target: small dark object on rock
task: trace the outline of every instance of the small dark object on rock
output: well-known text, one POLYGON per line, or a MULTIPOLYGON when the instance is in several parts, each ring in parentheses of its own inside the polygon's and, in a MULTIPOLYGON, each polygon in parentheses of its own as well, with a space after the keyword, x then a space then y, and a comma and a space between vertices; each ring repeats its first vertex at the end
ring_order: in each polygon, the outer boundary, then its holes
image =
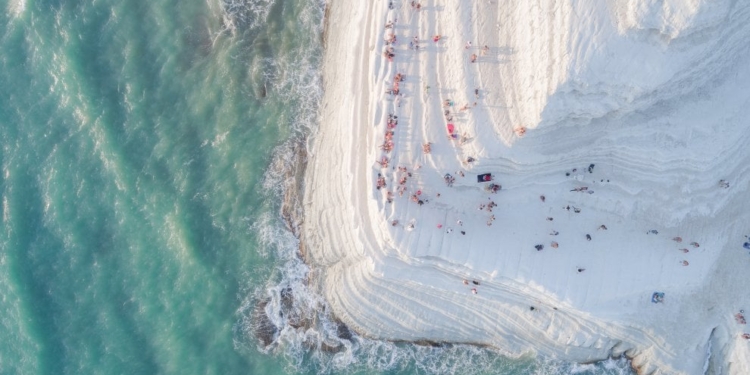
POLYGON ((588 172, 591 173, 593 173, 593 170, 595 166, 595 164, 590 164, 588 168, 588 172))
POLYGON ((549 221, 553 221, 553 218, 551 217, 547 217, 546 220, 549 221))
POLYGON ((475 285, 480 285, 480 283, 478 281, 474 280, 471 282, 475 285))
POLYGON ((536 244, 538 245, 535 245, 535 249, 538 251, 541 251, 544 247, 544 246, 540 244, 536 244))
POLYGON ((578 267, 577 272, 581 273, 581 272, 585 271, 585 268, 579 268, 578 267))
POLYGON ((589 241, 591 241, 591 236, 588 234, 586 234, 586 239, 589 241))
POLYGON ((545 202, 546 198, 544 195, 540 195, 540 200, 543 202, 545 202))
POLYGON ((531 306, 530 309, 530 311, 534 311, 535 309, 535 307, 531 306))
POLYGON ((464 235, 467 233, 465 231, 461 231, 461 234, 464 235))

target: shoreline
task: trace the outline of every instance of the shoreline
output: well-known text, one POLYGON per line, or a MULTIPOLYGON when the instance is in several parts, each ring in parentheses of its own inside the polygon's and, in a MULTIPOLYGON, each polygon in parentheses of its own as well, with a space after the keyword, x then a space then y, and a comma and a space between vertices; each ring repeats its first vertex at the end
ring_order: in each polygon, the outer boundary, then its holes
MULTIPOLYGON (((395 64, 390 64, 377 53, 382 46, 380 21, 388 18, 385 4, 368 4, 365 10, 333 0, 326 7, 324 78, 325 91, 319 132, 308 142, 309 160, 304 172, 304 220, 299 241, 318 285, 337 318, 362 336, 392 341, 463 342, 491 346, 513 356, 530 352, 583 363, 627 355, 638 373, 691 373, 709 361, 711 368, 740 373, 748 368, 748 355, 736 338, 731 311, 750 304, 738 289, 716 292, 725 284, 741 284, 743 258, 730 250, 727 238, 737 238, 743 229, 736 222, 721 230, 711 215, 725 214, 737 218, 748 217, 740 194, 728 194, 718 203, 699 204, 710 215, 685 209, 684 201, 664 203, 657 190, 644 189, 655 198, 640 194, 635 202, 646 208, 623 204, 639 182, 671 187, 655 173, 642 176, 620 157, 604 154, 605 147, 588 149, 573 136, 567 137, 542 121, 517 138, 511 120, 529 111, 520 107, 516 114, 493 109, 494 104, 504 101, 517 79, 501 72, 499 77, 512 83, 499 91, 483 88, 489 98, 470 115, 461 117, 460 127, 481 140, 497 134, 497 150, 486 143, 455 148, 455 155, 437 142, 432 156, 419 155, 419 142, 397 139, 398 150, 425 167, 413 171, 421 191, 425 191, 433 202, 422 208, 398 200, 389 207, 374 181, 379 167, 369 163, 380 158, 377 148, 386 112, 399 111, 399 130, 406 124, 408 137, 433 139, 444 130, 443 125, 417 126, 421 122, 441 122, 429 103, 451 87, 440 83, 447 71, 465 81, 473 74, 492 77, 492 61, 478 67, 450 62, 440 69, 429 58, 399 49, 395 64), (587 213, 580 217, 555 207, 529 208, 532 212, 592 228, 595 241, 606 241, 604 247, 623 250, 632 260, 603 255, 597 249, 585 250, 586 241, 566 251, 582 251, 581 260, 593 264, 573 266, 567 274, 558 268, 573 256, 514 249, 533 245, 550 230, 530 217, 495 214, 510 229, 516 220, 521 239, 531 237, 529 245, 513 244, 499 254, 484 251, 481 245, 468 245, 469 256, 463 253, 460 241, 441 232, 430 228, 460 218, 473 228, 484 223, 461 209, 467 196, 489 197, 474 185, 459 179, 457 189, 463 194, 450 198, 440 183, 444 172, 460 168, 471 177, 482 171, 450 159, 479 152, 481 169, 503 177, 503 189, 496 198, 516 201, 500 203, 500 213, 538 205, 538 192, 546 193, 548 202, 577 202, 587 213), (670 237, 695 232, 702 247, 693 249, 688 268, 669 265, 683 259, 676 250, 652 259, 645 258, 670 245, 670 237), (374 86, 391 77, 399 69, 407 69, 405 107, 398 106, 374 86), (585 149, 564 162, 536 162, 545 159, 533 142, 551 146, 550 138, 585 149), (568 188, 586 182, 596 188, 596 202, 568 194, 568 188), (584 167, 594 159, 597 173, 574 174, 573 179, 554 176, 577 165, 584 167), (652 306, 648 300, 651 290, 667 290, 667 304, 652 306), (461 290, 460 279, 482 282, 478 296, 461 290), (660 237, 642 235, 661 220, 660 237), (723 311, 701 310, 701 306, 713 303, 724 305, 723 311), (684 327, 672 317, 683 316, 698 327, 684 327), (590 182, 592 176, 615 180, 611 185, 590 182), (599 222, 608 222, 608 233, 594 231, 599 222), (417 217, 415 231, 406 230, 409 217, 417 217), (706 360, 709 342, 715 342, 713 355, 706 360), (495 124, 491 130, 478 126, 488 120, 495 124), (431 84, 430 94, 419 94, 421 87, 431 84), (408 219, 390 228, 403 212, 408 219), (542 234, 522 228, 540 226, 542 234), (531 178, 542 178, 545 184, 531 183, 531 178), (629 250, 617 244, 635 242, 629 250), (630 280, 630 272, 646 281, 630 280), (436 189, 443 193, 444 200, 438 201, 436 189), (625 297, 612 301, 612 292, 625 297), (710 229, 724 236, 705 234, 710 229), (623 261, 622 268, 608 264, 623 261), (404 114, 407 108, 420 115, 404 114), (635 218, 645 223, 628 223, 635 218)), ((685 179, 697 187, 682 191, 688 201, 715 194, 706 183, 680 173, 698 168, 677 164, 661 172, 685 179)), ((414 18, 440 10, 429 5, 399 29, 399 36, 415 30, 423 36, 433 26, 429 23, 413 30, 414 18)), ((423 53, 437 56, 452 47, 461 51, 462 37, 448 37, 445 43, 423 53)), ((732 183, 737 187, 747 186, 746 168, 734 167, 740 177, 732 183)), ((459 12, 458 20, 443 20, 450 25, 476 16, 459 12)), ((636 165, 651 169, 647 156, 636 165)), ((491 238, 488 229, 477 237, 491 238)), ((472 87, 462 87, 470 99, 472 87)), ((568 125, 564 130, 580 135, 568 125)), ((627 116, 614 120, 627 123, 627 116)), ((628 148, 615 151, 628 155, 628 148)))

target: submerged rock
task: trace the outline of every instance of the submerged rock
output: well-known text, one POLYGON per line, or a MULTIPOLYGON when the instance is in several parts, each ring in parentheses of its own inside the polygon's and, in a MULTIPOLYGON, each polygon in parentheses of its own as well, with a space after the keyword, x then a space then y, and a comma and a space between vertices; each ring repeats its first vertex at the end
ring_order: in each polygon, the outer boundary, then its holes
POLYGON ((272 322, 266 313, 265 309, 270 299, 266 299, 257 304, 253 317, 253 323, 255 336, 258 338, 262 346, 266 347, 272 344, 275 340, 278 333, 278 329, 272 322))

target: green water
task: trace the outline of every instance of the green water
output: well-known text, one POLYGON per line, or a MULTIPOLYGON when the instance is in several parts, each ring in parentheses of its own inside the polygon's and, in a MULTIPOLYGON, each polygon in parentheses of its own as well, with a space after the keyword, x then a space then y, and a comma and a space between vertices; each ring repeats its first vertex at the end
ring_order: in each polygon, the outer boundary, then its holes
POLYGON ((307 344, 322 332, 299 332, 286 326, 271 347, 261 348, 253 334, 253 312, 259 300, 277 297, 283 288, 292 287, 301 306, 316 310, 324 304, 304 287, 305 266, 294 257, 296 241, 278 216, 283 169, 291 163, 290 143, 313 132, 321 94, 320 68, 323 3, 318 0, 210 0, 199 2, 166 0, 20 1, 0 1, 0 193, 2 197, 0 243, 0 374, 131 374, 462 373, 471 365, 481 373, 622 373, 627 366, 621 361, 589 368, 546 361, 505 359, 491 352, 474 348, 435 349, 351 339, 344 353, 325 353, 307 344))
POLYGON ((306 109, 288 110, 300 100, 295 85, 315 84, 313 76, 286 77, 288 64, 297 63, 316 69, 318 51, 303 43, 318 43, 318 38, 304 35, 320 28, 319 3, 249 3, 229 14, 220 3, 161 1, 101 1, 45 1, 5 4, 1 18, 0 120, 2 217, 0 273, 0 369, 6 374, 152 373, 209 374, 248 373, 277 373, 282 366, 276 358, 236 351, 238 310, 247 289, 270 278, 272 258, 256 251, 257 235, 251 228, 256 217, 276 209, 262 183, 273 149, 294 133, 296 116, 306 109), (308 24, 296 22, 302 13, 310 18, 308 24), (290 54, 308 61, 292 61, 290 54))

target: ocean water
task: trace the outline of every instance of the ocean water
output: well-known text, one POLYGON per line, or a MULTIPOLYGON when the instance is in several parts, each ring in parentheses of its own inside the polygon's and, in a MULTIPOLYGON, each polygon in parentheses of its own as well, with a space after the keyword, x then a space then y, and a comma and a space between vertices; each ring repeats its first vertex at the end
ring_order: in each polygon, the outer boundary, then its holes
POLYGON ((300 146, 315 129, 322 88, 320 73, 324 8, 323 0, 207 0, 202 2, 123 0, 59 1, 7 0, 0 3, 0 211, 0 374, 466 374, 630 374, 626 360, 612 360, 594 365, 581 365, 541 359, 506 358, 494 351, 464 346, 437 348, 372 341, 357 336, 341 340, 321 298, 306 285, 308 269, 296 256, 297 242, 280 213, 289 171, 298 166, 300 146), (275 326, 273 342, 264 346, 255 334, 262 320, 275 326), (299 325, 289 316, 307 319, 308 324, 299 325))

